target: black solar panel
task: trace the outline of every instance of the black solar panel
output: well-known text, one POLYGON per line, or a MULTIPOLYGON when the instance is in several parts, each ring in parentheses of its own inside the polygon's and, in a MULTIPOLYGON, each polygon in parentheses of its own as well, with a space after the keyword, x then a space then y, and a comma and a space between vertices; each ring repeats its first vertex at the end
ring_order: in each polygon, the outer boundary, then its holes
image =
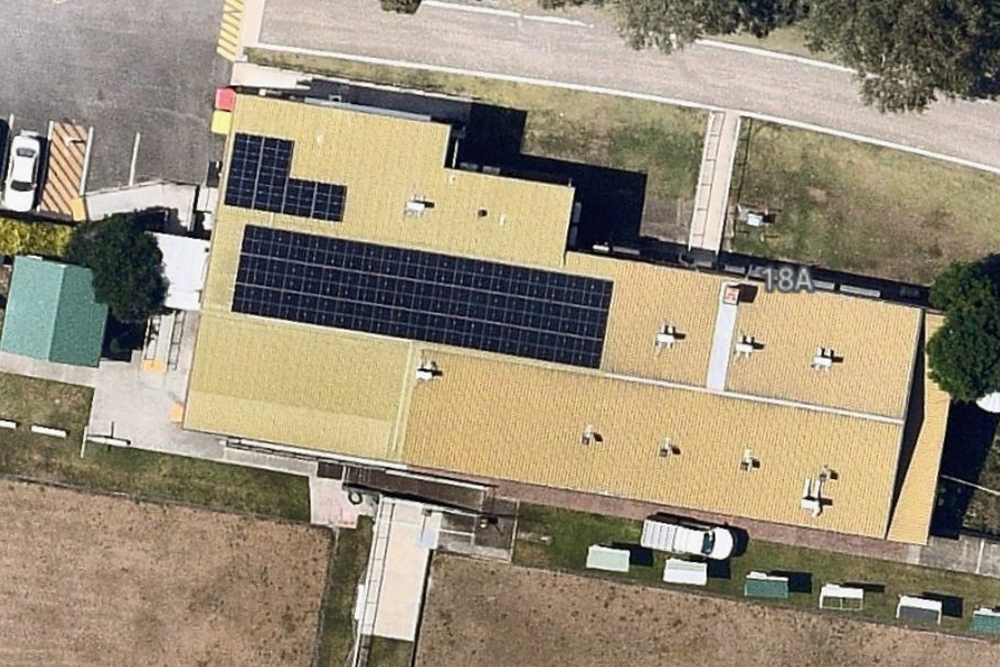
POLYGON ((612 291, 611 281, 497 263, 253 226, 246 226, 232 307, 236 312, 494 352, 594 368, 600 363, 612 291))
POLYGON ((342 221, 347 188, 341 185, 289 178, 294 144, 288 140, 237 133, 234 140, 225 200, 226 205, 329 221, 342 221))

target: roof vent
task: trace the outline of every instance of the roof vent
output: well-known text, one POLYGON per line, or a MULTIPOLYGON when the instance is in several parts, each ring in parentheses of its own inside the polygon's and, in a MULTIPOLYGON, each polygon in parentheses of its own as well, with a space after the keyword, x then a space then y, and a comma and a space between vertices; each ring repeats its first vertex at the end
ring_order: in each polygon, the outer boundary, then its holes
POLYGON ((680 455, 680 449, 674 444, 670 438, 664 438, 660 444, 658 455, 661 458, 667 458, 680 455))
POLYGON ((416 379, 421 382, 426 382, 441 377, 442 373, 437 364, 433 360, 422 362, 416 371, 416 379))
POLYGON ((592 425, 587 425, 583 431, 581 438, 581 444, 586 446, 603 442, 603 438, 600 433, 597 432, 592 425))
POLYGON ((817 517, 822 513, 823 505, 821 496, 822 488, 822 481, 818 479, 805 478, 800 505, 802 509, 809 510, 813 518, 817 517))
POLYGON ((739 340, 735 345, 735 357, 749 357, 755 350, 762 349, 763 346, 758 343, 753 336, 745 334, 740 334, 739 340))
POLYGON ((811 368, 817 370, 828 371, 833 367, 834 363, 838 363, 842 362, 842 357, 837 357, 832 348, 818 347, 811 363, 811 368))
POLYGON ((744 449, 742 458, 739 465, 739 470, 743 472, 749 472, 760 468, 760 461, 749 448, 744 449))
POLYGON ((428 199, 414 195, 405 203, 404 211, 405 215, 420 216, 427 210, 434 208, 434 202, 428 199))
POLYGON ((477 217, 481 219, 487 217, 488 213, 488 210, 484 208, 479 208, 476 213, 477 217))
POLYGON ((663 349, 671 349, 675 343, 682 339, 683 335, 679 333, 674 325, 668 324, 663 324, 655 336, 654 345, 657 352, 663 349))
POLYGON ((820 516, 825 506, 831 504, 829 500, 823 498, 822 491, 824 485, 828 482, 837 480, 838 476, 836 472, 831 469, 829 465, 824 465, 815 479, 805 478, 800 506, 804 509, 809 510, 811 514, 814 518, 820 516))

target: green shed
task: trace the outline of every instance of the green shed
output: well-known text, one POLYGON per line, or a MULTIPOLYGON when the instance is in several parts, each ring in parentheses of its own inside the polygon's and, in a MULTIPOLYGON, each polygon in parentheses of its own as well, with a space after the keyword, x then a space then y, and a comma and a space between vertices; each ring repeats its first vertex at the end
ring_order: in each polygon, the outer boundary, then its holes
POLYGON ((993 634, 1000 634, 1000 612, 987 608, 979 608, 974 611, 972 621, 972 630, 978 632, 993 634))
POLYGON ((784 576, 777 576, 759 572, 752 571, 747 574, 745 581, 744 592, 745 597, 754 598, 786 599, 789 595, 789 589, 788 578, 784 576))
POLYGON ((100 358, 108 312, 107 306, 96 301, 92 281, 92 274, 89 269, 28 256, 17 256, 15 260, 0 343, 1 351, 48 361, 82 366, 97 367, 100 358))

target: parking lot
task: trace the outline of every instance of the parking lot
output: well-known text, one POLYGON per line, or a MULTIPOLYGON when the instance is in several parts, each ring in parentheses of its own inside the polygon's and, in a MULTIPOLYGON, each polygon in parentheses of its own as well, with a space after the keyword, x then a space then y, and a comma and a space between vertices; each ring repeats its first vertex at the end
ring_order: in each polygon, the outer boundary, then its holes
POLYGON ((3 10, 5 31, 0 43, 0 60, 6 64, 0 74, 0 117, 15 116, 13 131, 34 130, 45 136, 50 121, 71 121, 94 128, 94 138, 87 187, 90 191, 129 183, 136 133, 141 134, 135 167, 136 181, 161 178, 200 183, 210 160, 217 159, 222 144, 208 132, 214 87, 226 83, 230 64, 215 54, 223 5, 222 0, 131 0, 127 4, 112 0, 5 0, 3 10))

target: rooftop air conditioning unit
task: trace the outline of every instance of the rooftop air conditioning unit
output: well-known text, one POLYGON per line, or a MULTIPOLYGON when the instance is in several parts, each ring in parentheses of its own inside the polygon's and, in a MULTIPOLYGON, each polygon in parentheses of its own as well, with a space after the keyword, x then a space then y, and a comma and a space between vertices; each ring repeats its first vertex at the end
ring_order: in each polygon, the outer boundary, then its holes
POLYGON ((592 425, 587 425, 583 431, 581 438, 581 444, 588 446, 592 444, 604 442, 602 436, 596 431, 592 425))
POLYGON ((664 348, 669 349, 678 341, 676 328, 672 325, 664 325, 655 337, 655 348, 660 349, 664 348))
POLYGON ((755 457, 752 451, 748 448, 745 448, 739 466, 740 471, 747 472, 760 468, 760 463, 759 459, 755 457))
POLYGON ((819 478, 814 480, 807 478, 804 482, 802 497, 800 501, 801 508, 810 511, 812 517, 818 517, 822 512, 823 506, 821 496, 823 480, 819 478))
POLYGON ((431 201, 421 197, 414 195, 405 203, 404 214, 418 216, 423 214, 426 210, 434 208, 434 203, 431 201))
POLYGON ((674 444, 670 438, 664 438, 659 447, 658 456, 662 458, 666 458, 679 455, 681 450, 674 444))
POLYGON ((755 340, 753 336, 749 336, 741 333, 739 341, 735 344, 735 355, 738 357, 749 357, 755 349, 755 340))
POLYGON ((426 382, 441 376, 441 372, 436 363, 432 360, 420 364, 416 371, 416 379, 421 382, 426 382))
POLYGON ((834 357, 834 352, 831 348, 818 347, 812 361, 811 367, 816 370, 828 370, 833 367, 834 357))

